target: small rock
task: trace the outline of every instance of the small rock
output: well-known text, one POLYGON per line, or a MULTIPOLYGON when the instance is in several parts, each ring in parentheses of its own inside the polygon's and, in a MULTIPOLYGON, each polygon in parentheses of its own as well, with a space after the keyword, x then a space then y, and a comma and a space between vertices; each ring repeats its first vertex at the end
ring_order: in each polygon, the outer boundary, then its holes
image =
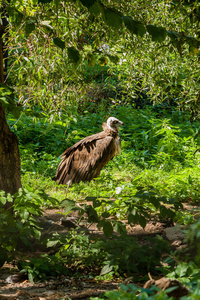
POLYGON ((185 236, 182 230, 180 229, 182 228, 174 227, 169 227, 165 229, 164 230, 166 234, 166 236, 169 241, 182 240, 186 237, 185 236))

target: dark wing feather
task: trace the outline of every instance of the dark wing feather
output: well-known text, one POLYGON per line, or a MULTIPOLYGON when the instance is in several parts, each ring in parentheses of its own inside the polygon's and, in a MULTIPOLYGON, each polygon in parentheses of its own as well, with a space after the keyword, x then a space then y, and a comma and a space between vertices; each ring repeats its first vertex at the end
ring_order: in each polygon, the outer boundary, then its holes
POLYGON ((96 177, 100 174, 101 169, 115 156, 115 139, 111 136, 107 136, 105 132, 100 132, 100 133, 90 136, 80 141, 65 151, 61 156, 62 160, 58 167, 56 175, 54 179, 61 184, 67 184, 68 182, 72 182, 89 181, 96 177))

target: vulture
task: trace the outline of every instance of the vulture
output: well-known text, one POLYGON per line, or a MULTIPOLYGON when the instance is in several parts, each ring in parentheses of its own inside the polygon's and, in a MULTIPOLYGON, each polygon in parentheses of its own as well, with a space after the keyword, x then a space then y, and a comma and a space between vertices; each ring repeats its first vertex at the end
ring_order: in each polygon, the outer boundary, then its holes
POLYGON ((56 175, 52 179, 58 182, 58 184, 64 184, 68 185, 68 189, 71 183, 76 183, 90 181, 94 178, 98 177, 102 168, 117 154, 121 153, 121 143, 119 135, 119 131, 118 127, 125 125, 121 121, 114 117, 109 117, 106 123, 102 123, 103 131, 93 135, 87 137, 81 140, 66 150, 60 157, 62 160, 59 165, 57 169, 56 175))

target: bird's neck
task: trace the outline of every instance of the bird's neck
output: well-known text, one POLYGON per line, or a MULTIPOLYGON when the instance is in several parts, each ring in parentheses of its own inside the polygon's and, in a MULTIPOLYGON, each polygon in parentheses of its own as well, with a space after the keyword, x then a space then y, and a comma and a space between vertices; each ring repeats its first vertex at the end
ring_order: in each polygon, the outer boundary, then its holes
MULTIPOLYGON (((117 127, 111 127, 110 124, 104 123, 105 124, 105 128, 114 132, 118 133, 119 132, 117 127)), ((104 127, 103 128, 104 130, 104 127)))
POLYGON ((103 123, 102 127, 103 127, 104 132, 106 132, 106 134, 114 137, 115 139, 118 135, 118 128, 114 128, 107 125, 107 123, 103 123))

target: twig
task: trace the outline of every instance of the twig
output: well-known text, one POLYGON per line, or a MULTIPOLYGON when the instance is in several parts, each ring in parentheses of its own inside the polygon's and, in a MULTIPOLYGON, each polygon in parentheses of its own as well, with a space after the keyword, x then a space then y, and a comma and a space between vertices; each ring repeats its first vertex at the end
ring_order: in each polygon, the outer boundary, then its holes
POLYGON ((73 294, 68 295, 69 299, 80 299, 94 296, 98 296, 105 293, 108 290, 95 290, 95 291, 91 289, 89 289, 85 291, 79 293, 73 294))

